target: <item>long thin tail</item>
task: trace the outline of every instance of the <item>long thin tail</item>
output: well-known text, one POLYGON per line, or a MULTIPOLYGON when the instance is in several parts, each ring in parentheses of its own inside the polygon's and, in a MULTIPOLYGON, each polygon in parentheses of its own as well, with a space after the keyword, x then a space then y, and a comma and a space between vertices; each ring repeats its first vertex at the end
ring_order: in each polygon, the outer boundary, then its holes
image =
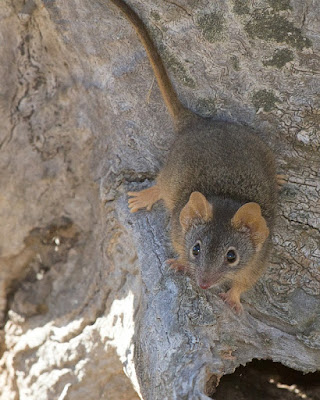
POLYGON ((181 104, 169 78, 161 58, 144 24, 138 15, 122 0, 111 0, 124 14, 129 21, 131 22, 145 49, 153 70, 162 95, 167 108, 171 115, 176 125, 179 126, 182 121, 189 113, 187 109, 181 104))

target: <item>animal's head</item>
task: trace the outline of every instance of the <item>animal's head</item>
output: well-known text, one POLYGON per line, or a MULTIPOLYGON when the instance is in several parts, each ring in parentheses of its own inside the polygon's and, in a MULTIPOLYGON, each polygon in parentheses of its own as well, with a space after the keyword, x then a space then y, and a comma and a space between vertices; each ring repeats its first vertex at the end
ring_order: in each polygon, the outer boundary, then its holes
POLYGON ((214 205, 210 204, 204 195, 199 192, 192 192, 189 200, 180 213, 180 222, 185 238, 185 253, 183 259, 187 260, 188 268, 201 288, 207 289, 223 279, 230 278, 247 265, 262 247, 269 234, 269 230, 265 220, 261 213, 261 207, 256 203, 247 203, 230 213, 230 207, 215 209, 214 205))

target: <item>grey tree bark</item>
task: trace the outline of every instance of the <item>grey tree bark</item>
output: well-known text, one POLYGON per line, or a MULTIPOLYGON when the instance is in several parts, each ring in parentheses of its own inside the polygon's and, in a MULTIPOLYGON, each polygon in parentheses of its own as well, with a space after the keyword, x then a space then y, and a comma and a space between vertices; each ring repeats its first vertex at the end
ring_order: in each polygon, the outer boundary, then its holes
POLYGON ((109 399, 151 399, 208 399, 223 375, 255 358, 270 359, 305 372, 320 370, 320 203, 320 133, 320 3, 316 0, 256 0, 196 1, 186 0, 146 1, 130 0, 131 5, 145 21, 160 50, 182 102, 199 114, 239 122, 256 128, 275 152, 280 172, 288 175, 289 181, 281 192, 278 218, 270 267, 255 287, 243 296, 244 314, 238 317, 218 298, 219 288, 202 292, 186 277, 169 270, 164 261, 172 255, 167 233, 170 222, 161 203, 148 213, 143 211, 133 215, 128 212, 126 191, 149 186, 165 160, 174 136, 173 127, 156 85, 145 53, 132 28, 108 0, 2 0, 0 10, 0 87, 1 133, 0 142, 1 188, 0 272, 1 350, 0 399, 109 399))

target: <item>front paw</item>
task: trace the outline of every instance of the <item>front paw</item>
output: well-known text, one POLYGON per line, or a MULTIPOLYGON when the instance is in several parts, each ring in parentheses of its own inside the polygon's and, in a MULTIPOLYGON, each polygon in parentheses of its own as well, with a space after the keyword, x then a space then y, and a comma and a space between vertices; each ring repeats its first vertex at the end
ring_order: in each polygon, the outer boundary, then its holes
POLYGON ((223 300, 225 303, 229 305, 231 309, 237 313, 238 315, 242 314, 243 310, 243 306, 242 306, 240 301, 240 297, 233 294, 232 290, 230 289, 228 292, 224 293, 220 293, 219 295, 223 300))

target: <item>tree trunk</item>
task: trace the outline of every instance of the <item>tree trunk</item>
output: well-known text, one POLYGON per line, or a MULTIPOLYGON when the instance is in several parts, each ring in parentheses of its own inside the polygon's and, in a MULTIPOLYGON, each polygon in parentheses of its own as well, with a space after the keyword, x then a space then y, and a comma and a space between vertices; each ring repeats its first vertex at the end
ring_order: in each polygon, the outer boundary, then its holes
POLYGON ((137 399, 139 392, 142 399, 208 399, 221 378, 254 358, 271 359, 303 372, 320 370, 320 203, 320 96, 320 6, 317 0, 217 1, 129 1, 131 5, 144 20, 157 44, 182 103, 198 114, 241 123, 254 127, 275 152, 280 172, 290 179, 281 192, 270 268, 255 287, 243 296, 244 313, 238 317, 218 297, 219 289, 202 291, 187 277, 171 271, 164 261, 173 256, 168 234, 170 222, 163 205, 156 205, 151 212, 128 213, 126 192, 150 185, 165 160, 174 136, 174 129, 159 92, 144 50, 130 25, 108 0, 25 0, 2 0, 0 11, 1 46, 0 85, 1 134, 0 141, 1 188, 0 273, 1 350, 0 399, 78 399, 137 399))

